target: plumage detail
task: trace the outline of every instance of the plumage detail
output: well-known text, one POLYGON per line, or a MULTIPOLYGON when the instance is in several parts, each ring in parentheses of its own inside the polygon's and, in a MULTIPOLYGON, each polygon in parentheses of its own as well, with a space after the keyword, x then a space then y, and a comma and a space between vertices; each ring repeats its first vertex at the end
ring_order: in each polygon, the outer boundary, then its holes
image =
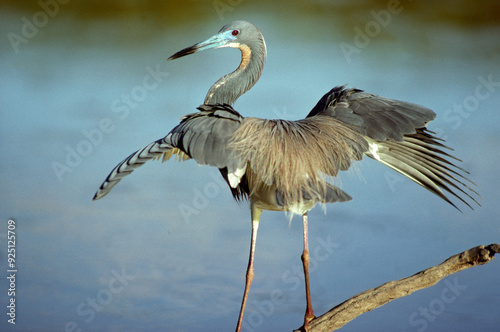
POLYGON ((255 118, 245 118, 234 134, 229 147, 237 152, 237 159, 247 160, 256 179, 249 180, 250 186, 250 196, 254 195, 258 187, 255 182, 261 181, 268 186, 276 186, 275 190, 282 196, 282 206, 291 205, 302 202, 307 197, 316 201, 323 201, 327 190, 327 177, 335 177, 339 171, 348 169, 352 161, 361 159, 364 151, 368 149, 367 143, 359 133, 337 120, 323 116, 317 116, 297 121, 273 120, 267 120, 255 118))
POLYGON ((324 95, 309 114, 308 118, 322 115, 331 117, 351 126, 358 132, 364 135, 369 147, 365 154, 402 174, 446 201, 458 209, 442 191, 445 191, 456 197, 469 207, 473 208, 461 195, 465 196, 480 205, 472 195, 481 196, 462 180, 474 184, 460 173, 468 173, 448 160, 461 161, 442 150, 452 150, 441 143, 442 139, 434 136, 425 126, 435 118, 435 113, 429 109, 415 104, 390 99, 363 92, 358 89, 347 89, 341 86, 334 88, 324 95))
POLYGON ((199 107, 199 112, 190 114, 183 117, 180 124, 173 129, 164 138, 160 139, 133 153, 112 170, 95 195, 93 200, 98 200, 104 196, 125 176, 129 174, 149 160, 156 159, 169 160, 174 154, 181 161, 193 158, 201 165, 206 164, 220 168, 224 168, 231 173, 242 175, 242 170, 246 168, 246 162, 239 161, 235 158, 233 153, 227 146, 232 135, 239 126, 243 117, 231 107, 226 105, 207 106, 203 105, 199 107))
POLYGON ((369 150, 366 154, 402 174, 446 201, 458 209, 458 207, 450 201, 443 191, 444 190, 456 197, 469 207, 473 208, 466 200, 461 197, 459 193, 463 194, 479 205, 477 201, 471 194, 480 195, 462 180, 474 184, 457 171, 468 173, 461 168, 455 165, 445 158, 450 158, 457 159, 435 146, 446 147, 441 144, 424 128, 418 128, 416 134, 404 136, 403 142, 386 141, 382 142, 377 142, 367 138, 368 142, 376 146, 376 155, 369 150))
POLYGON ((398 141, 402 141, 404 135, 415 133, 416 128, 423 128, 436 117, 435 113, 431 110, 422 106, 406 102, 391 99, 367 93, 355 88, 351 88, 345 89, 345 86, 339 86, 334 88, 324 95, 317 104, 310 112, 307 117, 322 115, 331 117, 351 126, 364 135, 372 139, 379 141, 391 140, 398 141))
POLYGON ((174 154, 176 160, 182 162, 180 161, 185 161, 191 159, 188 155, 179 149, 178 148, 174 148, 166 152, 164 152, 160 155, 154 157, 153 160, 157 160, 162 159, 162 163, 168 161, 174 154))
POLYGON ((116 166, 107 177, 95 194, 93 200, 97 200, 107 195, 112 188, 124 177, 128 175, 137 168, 141 166, 146 162, 151 159, 160 157, 164 153, 171 151, 172 146, 160 139, 133 153, 116 166))

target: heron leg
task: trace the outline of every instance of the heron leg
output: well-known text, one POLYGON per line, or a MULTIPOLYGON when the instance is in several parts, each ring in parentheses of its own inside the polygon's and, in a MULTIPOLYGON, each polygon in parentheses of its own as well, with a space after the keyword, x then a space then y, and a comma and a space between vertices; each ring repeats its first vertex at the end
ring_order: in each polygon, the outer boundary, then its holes
POLYGON ((242 301, 236 330, 236 332, 240 332, 242 327, 243 317, 248 295, 251 284, 253 279, 254 273, 254 257, 255 247, 259 222, 260 217, 262 210, 258 208, 251 204, 252 233, 251 237, 251 241, 249 259, 246 275, 246 281, 245 288, 242 301))
POLYGON ((311 303, 310 289, 309 278, 309 264, 310 256, 309 258, 308 239, 308 224, 307 213, 304 213, 302 219, 303 217, 303 229, 304 249, 301 258, 303 263, 304 275, 305 279, 306 297, 306 310, 304 318, 304 323, 303 327, 306 332, 308 331, 308 324, 311 320, 315 318, 311 303))

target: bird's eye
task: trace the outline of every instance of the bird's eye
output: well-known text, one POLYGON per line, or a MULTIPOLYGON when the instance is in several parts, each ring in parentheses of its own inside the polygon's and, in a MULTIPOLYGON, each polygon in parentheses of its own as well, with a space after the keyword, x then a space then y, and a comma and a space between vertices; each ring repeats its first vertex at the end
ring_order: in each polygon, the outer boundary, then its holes
POLYGON ((238 35, 240 31, 238 30, 234 30, 231 32, 233 36, 237 36, 238 35))

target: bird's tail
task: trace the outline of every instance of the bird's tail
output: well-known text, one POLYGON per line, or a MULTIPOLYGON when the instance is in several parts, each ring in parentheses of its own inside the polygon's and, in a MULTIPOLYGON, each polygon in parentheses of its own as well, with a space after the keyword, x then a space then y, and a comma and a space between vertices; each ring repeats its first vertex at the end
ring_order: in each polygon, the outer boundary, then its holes
POLYGON ((473 193, 479 197, 481 196, 466 183, 475 184, 458 172, 469 173, 452 163, 449 159, 460 160, 443 151, 442 148, 451 149, 440 143, 440 139, 432 135, 434 133, 423 128, 419 128, 415 134, 405 135, 402 141, 393 141, 389 140, 381 142, 365 137, 369 144, 369 150, 366 155, 386 165, 407 177, 428 190, 440 197, 458 209, 449 199, 442 190, 444 190, 457 198, 472 209, 471 205, 463 198, 463 194, 479 205, 480 205, 472 195, 473 193))
POLYGON ((116 166, 107 177, 95 194, 93 200, 97 200, 108 194, 111 190, 121 179, 129 174, 149 160, 163 157, 163 161, 167 160, 174 154, 178 156, 180 160, 190 159, 187 155, 167 142, 162 138, 133 153, 116 166))

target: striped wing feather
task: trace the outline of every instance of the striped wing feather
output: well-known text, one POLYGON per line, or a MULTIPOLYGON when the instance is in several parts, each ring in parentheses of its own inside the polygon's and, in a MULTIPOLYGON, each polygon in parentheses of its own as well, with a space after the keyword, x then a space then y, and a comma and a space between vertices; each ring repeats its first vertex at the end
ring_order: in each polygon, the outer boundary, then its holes
POLYGON ((246 163, 238 161, 227 147, 230 137, 239 126, 243 118, 229 106, 219 105, 213 108, 203 105, 199 107, 200 112, 187 115, 183 117, 181 123, 177 126, 166 136, 133 153, 114 168, 102 184, 94 196, 94 201, 102 198, 124 177, 151 159, 161 159, 165 161, 176 155, 180 161, 193 158, 201 165, 208 165, 226 169, 230 172, 235 172, 246 163))

